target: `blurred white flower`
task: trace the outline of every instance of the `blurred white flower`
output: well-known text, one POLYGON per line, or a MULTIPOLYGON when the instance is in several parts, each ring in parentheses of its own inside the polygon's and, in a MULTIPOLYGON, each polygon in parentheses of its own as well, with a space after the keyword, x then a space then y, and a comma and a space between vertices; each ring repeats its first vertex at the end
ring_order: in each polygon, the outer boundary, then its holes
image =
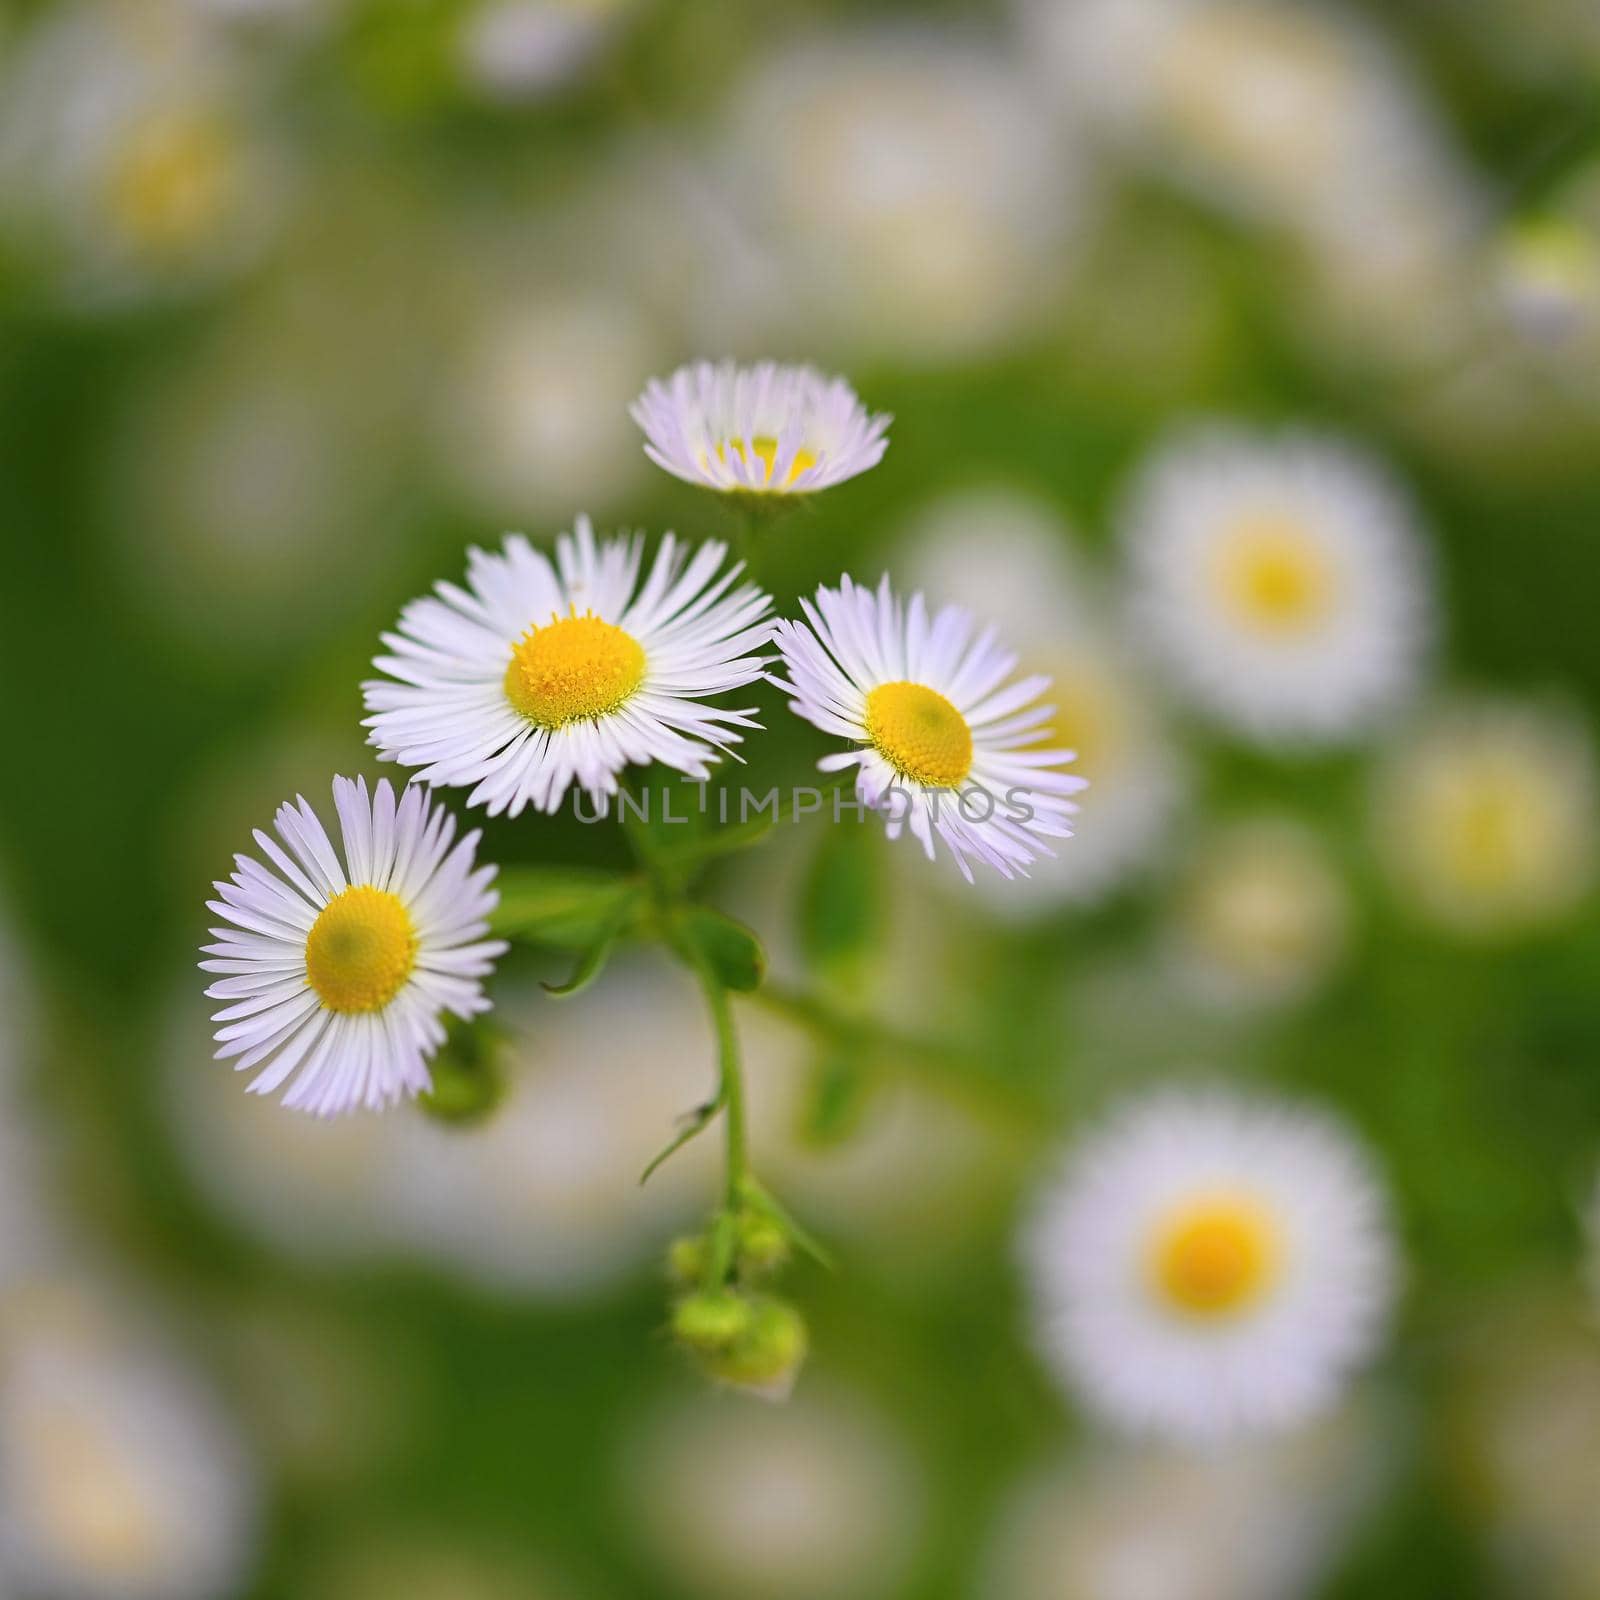
POLYGON ((845 379, 827 377, 810 366, 784 366, 770 361, 747 367, 703 361, 677 369, 667 380, 652 379, 630 410, 646 437, 645 454, 679 479, 727 493, 800 496, 835 485, 876 466, 887 448, 888 415, 868 413, 845 379))
POLYGON ((1171 954, 1181 977, 1202 999, 1224 1006, 1284 1005, 1304 999, 1327 978, 1346 948, 1351 911, 1349 896, 1323 841, 1313 830, 1291 816, 1265 814, 1231 820, 1198 841, 1176 889, 1170 936, 1171 954))
POLYGON ((907 580, 927 593, 960 595, 973 612, 996 620, 1019 649, 1025 669, 1048 674, 1053 741, 1076 751, 1075 769, 1089 782, 1078 795, 1073 846, 1035 863, 1025 881, 1009 885, 983 876, 978 889, 999 914, 1036 915, 1068 903, 1096 903, 1160 853, 1186 788, 1182 761, 1141 681, 1139 666, 1108 620, 1109 607, 1097 575, 1081 569, 1070 548, 1068 531, 1048 508, 1013 490, 994 489, 953 492, 924 509, 907 534, 907 580))
POLYGON ((587 73, 633 9, 636 0, 480 0, 463 17, 457 48, 460 71, 469 86, 491 101, 514 104, 540 100, 574 83, 587 73))
POLYGON ((839 346, 916 361, 944 361, 979 353, 1038 321, 1059 291, 1065 241, 1079 204, 1081 183, 1069 153, 1041 136, 1042 111, 1012 59, 947 33, 883 30, 790 40, 768 53, 765 68, 745 84, 716 142, 731 172, 732 194, 757 246, 770 253, 778 278, 769 311, 771 335, 812 348, 839 346))
POLYGON ((734 587, 743 565, 723 566, 727 546, 710 540, 689 551, 668 533, 642 577, 643 536, 618 536, 597 543, 588 517, 578 517, 574 532, 558 538, 554 564, 520 535, 508 535, 501 554, 470 550, 466 589, 448 582, 407 606, 374 665, 389 676, 363 685, 371 739, 384 758, 422 769, 416 778, 433 785, 472 786, 467 803, 516 817, 526 806, 555 813, 575 785, 604 806, 626 767, 658 761, 699 781, 754 722, 751 708, 735 710, 706 704, 706 699, 759 678, 770 633, 768 596, 749 583, 734 587))
POLYGON ((24 258, 56 270, 68 298, 91 304, 117 304, 199 289, 250 264, 271 240, 287 209, 289 165, 280 142, 273 139, 252 105, 253 85, 192 17, 177 9, 127 8, 83 1, 42 13, 16 46, 0 84, 0 221, 24 258))
POLYGON ((466 1020, 490 1008, 481 985, 507 944, 484 939, 499 895, 489 887, 497 869, 473 866, 477 832, 455 841, 455 819, 418 787, 407 787, 398 799, 387 778, 369 795, 365 779, 334 778, 343 849, 336 851, 316 814, 303 797, 279 808, 274 821, 282 846, 258 829, 253 838, 272 869, 241 853, 229 882, 214 884, 220 899, 207 906, 231 926, 210 930, 219 942, 205 946, 201 968, 219 975, 205 994, 228 1003, 214 1015, 220 1058, 236 1057, 235 1070, 261 1069, 249 1092, 270 1095, 289 1082, 283 1104, 322 1116, 385 1107, 430 1087, 426 1061, 445 1039, 444 1012, 466 1020))
POLYGON ((1259 434, 1234 426, 1212 425, 1183 431, 1157 448, 1135 475, 1120 517, 1135 625, 1178 689, 1211 716, 1262 743, 1291 745, 1349 739, 1392 711, 1415 690, 1435 626, 1426 555, 1407 500, 1376 462, 1337 440, 1307 433, 1259 434))
POLYGON ((297 1600, 570 1600, 575 1592, 543 1570, 535 1570, 522 1550, 474 1540, 453 1529, 420 1527, 409 1521, 402 1526, 364 1527, 314 1565, 297 1592, 297 1600))
POLYGON ((1353 1525, 1369 1510, 1386 1477, 1383 1459, 1393 1432, 1368 1408, 1351 1408, 1312 1428, 1199 1453, 1154 1446, 1107 1445, 1086 1450, 1076 1459, 1024 1481, 1003 1506, 983 1569, 981 1600, 1294 1600, 1313 1592, 1335 1562, 1353 1525))
POLYGON ((1495 243, 1491 256, 1491 283, 1501 309, 1515 331, 1536 346, 1549 349, 1577 346, 1592 355, 1600 328, 1600 235, 1574 218, 1548 214, 1509 226, 1495 243))
POLYGON ((1397 736, 1374 778, 1372 821, 1375 848, 1396 890, 1420 916, 1455 934, 1474 936, 1515 935, 1555 923, 1579 907, 1594 886, 1600 799, 1592 735, 1579 712, 1560 703, 1481 698, 1444 704, 1397 736))
POLYGON ((258 1490, 242 1442, 191 1365, 135 1324, 128 1309, 74 1289, 62 1288, 8 1301, 2 1326, 7 1360, 0 1367, 0 1475, 7 1488, 0 1502, 0 1589, 22 1595, 70 1595, 75 1600, 212 1600, 242 1587, 255 1555, 258 1490))
POLYGON ((1165 1091, 1134 1102, 1104 1127, 1087 1136, 1043 1195, 1024 1241, 1041 1352, 1062 1381, 1101 1419, 1122 1430, 1204 1442, 1300 1422, 1330 1407, 1353 1369, 1369 1358, 1382 1332, 1394 1291, 1397 1262, 1382 1195, 1363 1148, 1334 1120, 1300 1108, 1209 1092, 1165 1091))
POLYGON ((519 294, 514 303, 488 305, 470 320, 463 345, 446 377, 433 431, 439 470, 483 513, 506 521, 571 518, 581 505, 600 509, 620 503, 637 488, 644 472, 627 412, 641 374, 656 364, 660 351, 650 323, 626 298, 590 288, 519 294))
POLYGON ((593 1298, 653 1264, 670 1237, 711 1204, 716 1150, 707 1140, 689 1145, 640 1188, 640 1172, 675 1133, 680 1118, 703 1100, 714 1078, 714 1045, 694 986, 619 961, 585 996, 585 1006, 557 1007, 540 991, 499 993, 496 1009, 507 1029, 504 1098, 489 1122, 460 1130, 411 1114, 314 1122, 285 1119, 274 1107, 200 1071, 205 1057, 190 1028, 177 1028, 169 1046, 168 1111, 180 1152, 209 1204, 235 1225, 295 1259, 317 1264, 427 1262, 444 1276, 506 1298, 564 1303, 593 1298))
POLYGON ((891 839, 908 827, 931 861, 937 833, 969 882, 973 858, 1011 879, 1051 849, 1048 838, 1069 838, 1076 805, 1066 797, 1083 789, 1086 780, 1062 771, 1071 750, 1040 746, 1050 739, 1047 678, 1037 675, 1010 681, 1018 658, 998 643, 993 627, 978 633, 971 614, 952 604, 930 617, 920 592, 907 605, 895 597, 886 575, 875 593, 844 576, 838 590, 821 587, 814 603, 801 599, 805 622, 780 621, 774 636, 789 679, 775 681, 791 695, 795 714, 856 746, 823 758, 818 767, 827 773, 857 769, 854 791, 861 804, 886 814, 891 839))
POLYGON ((865 1396, 831 1388, 809 1381, 785 1406, 756 1408, 705 1393, 648 1418, 626 1441, 625 1484, 647 1552, 687 1593, 730 1600, 860 1600, 899 1593, 912 1559, 922 1512, 922 1485, 906 1445, 865 1396))
POLYGON ((1441 136, 1415 88, 1378 31, 1333 7, 1284 5, 1268 0, 1081 0, 1071 5, 1021 0, 1021 20, 1031 59, 1053 87, 1067 115, 1140 158, 1153 162, 1225 206, 1302 229, 1354 233, 1357 221, 1369 215, 1375 191, 1423 190, 1440 162, 1441 136))

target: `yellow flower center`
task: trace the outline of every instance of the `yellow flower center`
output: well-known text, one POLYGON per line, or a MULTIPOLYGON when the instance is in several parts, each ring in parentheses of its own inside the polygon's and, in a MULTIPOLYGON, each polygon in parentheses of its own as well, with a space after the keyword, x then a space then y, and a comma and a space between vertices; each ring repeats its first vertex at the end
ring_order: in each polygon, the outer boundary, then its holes
POLYGON ((741 438, 732 438, 717 446, 717 458, 725 464, 729 452, 736 452, 748 464, 753 458, 760 461, 763 467, 763 481, 758 487, 768 491, 785 490, 791 487, 798 476, 816 464, 818 458, 815 453, 803 447, 797 450, 787 475, 781 483, 772 482, 779 442, 772 436, 755 436, 747 442, 741 438))
POLYGON ((1276 515, 1243 520, 1223 538, 1214 561, 1214 579, 1222 602, 1239 623, 1259 633, 1281 635, 1308 631, 1326 616, 1334 595, 1335 578, 1327 558, 1309 532, 1294 520, 1276 515))
POLYGON ((533 723, 552 730, 572 722, 594 719, 618 709, 637 690, 645 675, 646 656, 638 641, 621 628, 590 615, 554 618, 548 625, 531 627, 514 649, 504 680, 505 693, 513 708, 533 723))
POLYGON ((114 220, 136 246, 153 253, 182 252, 205 236, 228 203, 236 163, 230 134, 220 122, 210 116, 173 114, 155 117, 128 135, 109 176, 109 203, 114 220))
POLYGON ((865 722, 873 745, 900 775, 930 788, 956 788, 966 778, 972 766, 973 742, 969 725, 953 704, 936 690, 911 682, 901 681, 882 684, 868 693, 865 722))
POLYGON ((384 1009, 399 991, 414 968, 418 940, 407 910, 395 894, 369 886, 353 886, 341 892, 321 911, 306 940, 307 979, 328 1010, 344 1013, 366 1013, 384 1009))
POLYGON ((1174 1209, 1157 1228, 1151 1251, 1151 1277, 1159 1297, 1174 1310, 1199 1318, 1222 1318, 1238 1313, 1255 1301, 1270 1284, 1278 1266, 1279 1242, 1275 1222, 1259 1203, 1245 1196, 1221 1194, 1189 1201, 1174 1209))

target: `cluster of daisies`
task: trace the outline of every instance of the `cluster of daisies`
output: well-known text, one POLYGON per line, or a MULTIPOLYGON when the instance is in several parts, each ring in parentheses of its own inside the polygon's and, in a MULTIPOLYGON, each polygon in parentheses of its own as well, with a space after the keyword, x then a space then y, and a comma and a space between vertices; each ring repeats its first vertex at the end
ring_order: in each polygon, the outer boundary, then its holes
MULTIPOLYGON (((259 1073, 249 1087, 320 1115, 385 1105, 428 1087, 427 1059, 444 1040, 444 1013, 468 1020, 488 1007, 482 984, 506 945, 490 937, 494 868, 473 866, 478 833, 461 836, 431 790, 459 786, 491 815, 557 811, 575 791, 606 807, 628 768, 658 763, 698 782, 758 724, 754 709, 712 702, 771 675, 801 715, 849 744, 824 769, 855 767, 857 796, 934 855, 939 839, 970 879, 974 862, 1014 876, 1071 832, 1071 752, 1048 747, 1047 679, 1015 676, 1016 658, 964 611, 842 581, 804 606, 804 621, 775 621, 769 599, 713 539, 689 549, 668 534, 647 564, 642 537, 597 538, 586 518, 547 555, 513 534, 498 552, 470 551, 464 585, 447 582, 405 607, 364 692, 371 740, 383 758, 417 770, 409 787, 334 779, 340 848, 303 797, 279 809, 276 840, 258 830, 259 859, 242 853, 211 907, 225 923, 205 950, 222 1054, 259 1073)), ((651 457, 678 476, 745 497, 799 496, 862 472, 883 456, 888 417, 869 415, 846 384, 805 368, 698 365, 648 387, 636 406, 651 457)))
MULTIPOLYGON (((283 807, 210 904, 223 923, 205 950, 221 1055, 256 1073, 249 1088, 319 1115, 384 1106, 427 1089, 446 1014, 468 1020, 489 1008, 483 985, 506 946, 492 935, 496 876, 433 793, 453 786, 492 816, 558 811, 571 795, 606 809, 630 768, 659 763, 698 783, 759 724, 755 707, 724 702, 762 679, 785 691, 796 713, 842 744, 819 764, 927 853, 1013 881, 1070 835, 1083 780, 1053 736, 1048 677, 1019 671, 1019 657, 963 609, 842 577, 782 620, 722 543, 598 536, 582 517, 549 556, 515 534, 496 551, 471 550, 465 575, 406 605, 364 690, 369 738, 383 758, 413 770, 408 786, 335 778, 338 844, 303 797, 283 807)), ((1398 1275, 1380 1188, 1356 1138, 1319 1116, 1214 1092, 1158 1095, 1088 1138, 1043 1199, 1026 1244, 1043 1351, 1112 1424, 1199 1440, 1293 1422, 1323 1407, 1378 1341, 1398 1275)), ((1369 728, 1403 702, 1419 678, 1430 638, 1425 559, 1405 501, 1370 462, 1325 439, 1205 428, 1159 454, 1134 482, 1125 519, 1131 606, 1140 636, 1199 711, 1262 743, 1325 744, 1369 728)), ((888 418, 869 414, 846 384, 806 368, 701 364, 649 385, 634 407, 652 461, 755 512, 853 477, 882 458, 888 418)))

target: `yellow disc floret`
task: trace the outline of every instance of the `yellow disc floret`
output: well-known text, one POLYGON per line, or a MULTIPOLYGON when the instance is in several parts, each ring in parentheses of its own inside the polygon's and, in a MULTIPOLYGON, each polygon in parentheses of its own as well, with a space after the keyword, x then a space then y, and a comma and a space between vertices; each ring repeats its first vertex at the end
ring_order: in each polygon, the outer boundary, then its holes
POLYGON ((1216 553, 1214 572, 1216 587, 1224 605, 1238 622, 1258 633, 1281 635, 1310 630, 1324 619, 1334 598, 1335 578, 1326 556, 1311 532, 1289 518, 1271 516, 1245 519, 1225 535, 1216 553))
POLYGON ((366 1013, 381 1010, 395 997, 412 972, 417 952, 417 935, 405 906, 395 894, 369 886, 353 886, 333 898, 318 916, 306 940, 307 979, 328 1010, 343 1013, 366 1013))
POLYGON ((211 116, 172 113, 153 117, 128 135, 110 171, 108 197, 113 218, 137 248, 157 255, 180 253, 203 241, 232 201, 236 158, 231 131, 211 116))
POLYGON ((964 717, 944 695, 925 686, 902 680, 881 685, 867 694, 866 725, 872 743, 899 775, 930 788, 955 788, 965 780, 972 766, 973 742, 970 728, 964 717))
POLYGON ((1175 1208, 1157 1227, 1151 1246, 1150 1269, 1154 1288, 1164 1304, 1186 1315, 1202 1318, 1220 1318, 1236 1314, 1254 1303, 1271 1283, 1277 1271, 1279 1251, 1278 1230, 1271 1216, 1257 1201, 1244 1196, 1223 1194, 1196 1198, 1175 1208))
POLYGON ((748 464, 753 459, 761 461, 764 469, 762 483, 753 487, 766 490, 787 490, 801 474, 816 464, 818 458, 815 453, 803 447, 797 450, 789 470, 781 483, 773 482, 778 446, 777 438, 769 436, 755 436, 747 442, 741 438, 732 438, 719 445, 717 451, 719 460, 726 462, 729 452, 737 453, 748 464))
POLYGON ((638 689, 646 670, 646 656, 638 641, 621 628, 590 615, 555 618, 546 625, 531 627, 515 647, 504 678, 504 690, 513 708, 540 727, 555 729, 577 721, 592 720, 618 709, 638 689))

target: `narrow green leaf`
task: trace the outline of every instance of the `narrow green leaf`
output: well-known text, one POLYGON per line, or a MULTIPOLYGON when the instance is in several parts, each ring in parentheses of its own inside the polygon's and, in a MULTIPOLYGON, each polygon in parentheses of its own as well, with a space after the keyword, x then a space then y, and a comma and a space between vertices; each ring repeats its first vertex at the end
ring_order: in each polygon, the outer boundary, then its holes
POLYGON ((824 830, 803 886, 798 915, 798 932, 802 952, 814 974, 850 994, 865 985, 872 956, 882 943, 881 855, 875 837, 862 827, 845 824, 824 830))
POLYGON ((645 888, 638 880, 601 869, 539 865, 503 869, 497 881, 501 901, 491 920, 494 931, 505 936, 572 950, 588 950, 609 930, 624 928, 645 902, 645 888))
POLYGON ((641 1173, 639 1184, 644 1185, 659 1167, 707 1127, 722 1105, 721 1096, 696 1108, 683 1119, 683 1125, 675 1136, 654 1156, 641 1173))
POLYGON ((603 971, 616 942, 615 933, 600 938, 581 954, 570 978, 562 984, 542 983, 542 987, 553 997, 562 998, 577 994, 590 985, 603 971))

